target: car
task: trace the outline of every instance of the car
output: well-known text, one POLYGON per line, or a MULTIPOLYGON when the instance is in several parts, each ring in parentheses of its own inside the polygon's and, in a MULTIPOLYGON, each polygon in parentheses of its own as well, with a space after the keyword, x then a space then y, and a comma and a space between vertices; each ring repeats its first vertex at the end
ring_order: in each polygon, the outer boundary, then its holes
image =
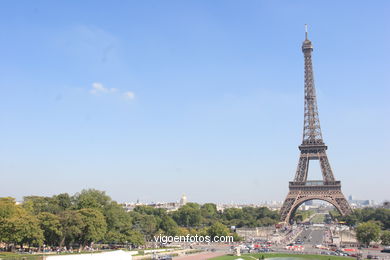
POLYGON ((157 256, 157 258, 153 258, 153 259, 158 260, 171 260, 174 258, 170 255, 165 255, 163 256, 157 256))
POLYGON ((390 253, 390 248, 386 248, 380 251, 383 253, 390 253))
POLYGON ((272 250, 268 248, 262 248, 258 250, 260 251, 258 252, 269 252, 272 250))

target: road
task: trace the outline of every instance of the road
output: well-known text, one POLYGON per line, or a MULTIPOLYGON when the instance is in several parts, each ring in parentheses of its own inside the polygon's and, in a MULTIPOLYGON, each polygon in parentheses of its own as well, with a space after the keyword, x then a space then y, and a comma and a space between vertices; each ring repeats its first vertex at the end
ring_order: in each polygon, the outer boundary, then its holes
POLYGON ((304 229, 298 237, 297 237, 295 241, 299 241, 298 240, 302 241, 305 245, 309 245, 313 246, 323 244, 324 239, 325 235, 326 229, 325 227, 313 227, 311 226, 306 229, 304 229))

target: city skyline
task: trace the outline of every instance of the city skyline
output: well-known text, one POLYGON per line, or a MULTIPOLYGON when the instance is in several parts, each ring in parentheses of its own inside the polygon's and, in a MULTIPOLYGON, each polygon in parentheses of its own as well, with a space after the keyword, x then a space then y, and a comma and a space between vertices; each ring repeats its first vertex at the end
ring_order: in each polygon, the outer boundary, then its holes
MULTIPOLYGON (((309 24, 309 34, 314 46, 313 61, 321 125, 333 171, 342 184, 344 194, 380 202, 390 198, 390 194, 385 181, 389 173, 387 162, 389 139, 389 98, 390 22, 387 18, 390 6, 387 1, 378 1, 376 5, 369 5, 362 1, 315 3, 304 1, 298 3, 262 1, 247 1, 241 4, 230 1, 190 1, 183 5, 180 1, 157 2, 150 4, 136 2, 116 3, 109 6, 100 3, 52 2, 32 3, 26 1, 24 5, 7 2, 1 10, 0 29, 6 37, 0 44, 3 54, 0 64, 3 75, 0 79, 0 123, 1 127, 0 170, 3 184, 0 197, 11 196, 20 200, 23 196, 34 195, 48 196, 65 192, 72 194, 85 188, 102 189, 116 201, 173 201, 185 192, 190 201, 224 203, 228 202, 251 203, 267 200, 283 201, 288 189, 288 183, 295 172, 302 135, 303 113, 303 57, 300 49, 304 36, 304 24, 309 24)), ((319 165, 310 169, 310 176, 320 177, 319 165)))

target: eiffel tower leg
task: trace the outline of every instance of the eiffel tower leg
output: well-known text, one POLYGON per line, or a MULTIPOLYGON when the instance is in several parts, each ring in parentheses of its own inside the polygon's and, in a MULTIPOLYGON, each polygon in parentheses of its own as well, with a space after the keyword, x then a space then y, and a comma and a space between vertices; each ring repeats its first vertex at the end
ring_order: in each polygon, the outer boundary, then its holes
POLYGON ((346 215, 352 213, 352 209, 342 193, 340 191, 340 195, 339 197, 334 200, 336 200, 338 205, 339 205, 339 211, 340 211, 342 215, 346 215))
POLYGON ((289 223, 290 221, 290 216, 293 210, 293 206, 297 203, 296 202, 298 195, 296 192, 290 191, 287 196, 284 202, 280 211, 281 219, 282 222, 289 223))

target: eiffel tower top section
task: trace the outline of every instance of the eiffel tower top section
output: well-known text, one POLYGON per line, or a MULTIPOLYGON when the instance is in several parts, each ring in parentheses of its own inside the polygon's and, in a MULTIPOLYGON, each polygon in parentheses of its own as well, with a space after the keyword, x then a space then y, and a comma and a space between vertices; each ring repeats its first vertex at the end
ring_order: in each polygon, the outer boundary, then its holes
POLYGON ((303 138, 301 147, 314 146, 322 146, 326 149, 323 141, 318 112, 316 93, 314 81, 314 75, 312 63, 312 56, 313 46, 311 42, 308 38, 307 24, 305 27, 305 39, 302 45, 302 49, 304 56, 304 93, 305 97, 304 106, 304 119, 303 138))

